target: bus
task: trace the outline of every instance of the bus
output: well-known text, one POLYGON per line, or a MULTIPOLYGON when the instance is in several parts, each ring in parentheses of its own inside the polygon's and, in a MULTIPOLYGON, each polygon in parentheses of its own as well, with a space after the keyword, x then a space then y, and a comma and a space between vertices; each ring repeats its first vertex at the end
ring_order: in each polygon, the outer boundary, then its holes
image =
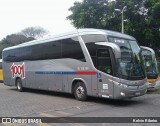
POLYGON ((3 57, 3 62, 4 84, 10 86, 16 86, 19 91, 23 91, 24 88, 28 88, 52 91, 70 93, 74 94, 75 98, 78 100, 86 100, 88 96, 100 97, 114 99, 119 99, 130 98, 140 96, 145 94, 147 90, 147 80, 145 72, 141 54, 140 52, 141 50, 136 41, 136 39, 128 35, 117 32, 105 30, 97 29, 77 29, 77 30, 63 34, 39 40, 36 40, 21 44, 16 46, 5 48, 2 53, 3 57))
POLYGON ((158 72, 158 67, 155 54, 154 50, 148 47, 142 46, 141 45, 142 53, 142 54, 144 58, 144 64, 147 76, 148 82, 148 89, 154 89, 158 88, 160 84, 158 80, 159 77, 158 72))
POLYGON ((2 63, 2 59, 0 59, 0 82, 3 82, 3 76, 2 63))

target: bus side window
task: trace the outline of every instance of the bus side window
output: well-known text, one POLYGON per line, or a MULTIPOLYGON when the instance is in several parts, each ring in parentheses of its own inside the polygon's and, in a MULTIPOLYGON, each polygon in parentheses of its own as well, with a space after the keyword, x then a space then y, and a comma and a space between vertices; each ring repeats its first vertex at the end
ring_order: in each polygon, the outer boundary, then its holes
POLYGON ((86 43, 86 46, 88 50, 91 57, 93 63, 95 67, 96 68, 101 71, 111 75, 113 74, 111 62, 110 52, 108 47, 103 48, 105 47, 103 46, 97 45, 94 43, 86 43))
POLYGON ((81 46, 77 37, 73 37, 73 38, 64 39, 60 42, 62 42, 62 58, 69 58, 78 60, 84 62, 86 62, 86 60, 83 52, 81 46))
POLYGON ((112 75, 113 74, 112 71, 111 57, 110 56, 109 49, 98 49, 97 52, 97 68, 102 71, 108 74, 112 75))

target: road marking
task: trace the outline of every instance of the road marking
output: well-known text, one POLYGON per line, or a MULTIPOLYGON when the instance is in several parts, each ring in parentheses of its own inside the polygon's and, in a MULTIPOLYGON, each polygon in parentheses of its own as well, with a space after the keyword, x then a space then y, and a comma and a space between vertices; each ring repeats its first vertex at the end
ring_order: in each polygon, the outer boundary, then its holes
MULTIPOLYGON (((79 123, 68 123, 71 121, 68 121, 62 118, 61 118, 57 121, 64 122, 69 122, 66 124, 70 124, 72 126, 86 126, 79 123)), ((72 114, 67 112, 61 111, 56 111, 57 113, 67 116, 67 115, 71 115, 72 114)))
POLYGON ((51 126, 46 123, 40 123, 42 124, 38 124, 38 126, 51 126))
POLYGON ((41 113, 40 115, 44 116, 45 117, 55 117, 57 116, 46 113, 41 113))
MULTIPOLYGON (((54 123, 54 125, 59 125, 59 123, 67 122, 68 122, 67 124, 71 125, 72 126, 86 126, 78 123, 69 123, 69 122, 71 122, 66 120, 62 117, 63 118, 59 117, 61 119, 56 120, 58 121, 58 123, 54 123)), ((57 117, 57 116, 46 113, 41 113, 42 116, 47 117, 57 117)), ((66 112, 60 111, 56 111, 57 113, 65 115, 69 115, 71 114, 66 112)), ((39 124, 39 126, 49 126, 46 122, 45 125, 42 125, 45 123, 41 124, 39 124)), ((64 124, 65 124, 65 123, 64 123, 64 124)))
POLYGON ((62 111, 55 111, 58 113, 64 115, 71 115, 71 113, 69 113, 62 111))

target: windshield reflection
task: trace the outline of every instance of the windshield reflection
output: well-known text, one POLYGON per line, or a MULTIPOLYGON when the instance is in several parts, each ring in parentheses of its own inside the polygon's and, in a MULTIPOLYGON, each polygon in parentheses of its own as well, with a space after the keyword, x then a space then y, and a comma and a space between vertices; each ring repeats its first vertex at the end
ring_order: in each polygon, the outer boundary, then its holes
POLYGON ((158 74, 157 63, 156 59, 152 59, 152 57, 151 52, 149 51, 147 51, 151 53, 147 53, 149 54, 148 55, 144 55, 144 53, 142 53, 144 60, 144 64, 147 75, 151 75, 156 74, 154 75, 158 74))
POLYGON ((133 40, 129 40, 120 38, 113 37, 109 37, 109 41, 112 42, 116 43, 120 47, 121 51, 121 59, 117 59, 117 68, 118 72, 117 70, 118 75, 117 76, 124 79, 131 80, 141 79, 145 78, 144 68, 143 66, 142 57, 140 51, 141 51, 139 46, 138 46, 137 42, 133 40))

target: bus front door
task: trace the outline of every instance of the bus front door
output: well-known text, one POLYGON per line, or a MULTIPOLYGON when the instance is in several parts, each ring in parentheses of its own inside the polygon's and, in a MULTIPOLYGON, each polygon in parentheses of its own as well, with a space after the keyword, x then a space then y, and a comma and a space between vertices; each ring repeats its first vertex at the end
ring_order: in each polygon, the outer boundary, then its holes
POLYGON ((113 63, 112 65, 111 54, 112 54, 111 52, 111 48, 104 48, 106 49, 101 48, 103 49, 98 49, 97 52, 97 69, 100 70, 97 75, 97 80, 98 86, 99 96, 102 97, 109 98, 113 98, 113 84, 112 79, 113 81, 113 75, 112 77, 113 73, 112 67, 113 63))

